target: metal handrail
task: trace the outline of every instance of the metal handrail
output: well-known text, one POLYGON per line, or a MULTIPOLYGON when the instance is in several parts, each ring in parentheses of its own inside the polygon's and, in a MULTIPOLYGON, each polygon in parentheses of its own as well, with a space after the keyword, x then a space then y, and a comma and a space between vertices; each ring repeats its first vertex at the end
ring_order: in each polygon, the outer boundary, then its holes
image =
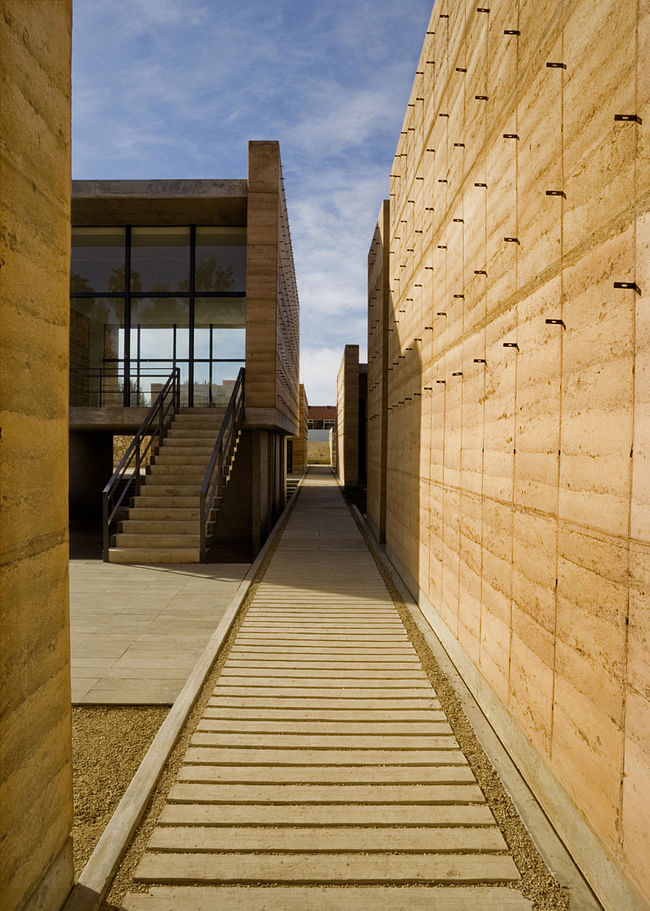
POLYGON ((215 500, 221 496, 228 480, 230 465, 234 449, 244 418, 244 387, 245 369, 241 368, 231 395, 217 439, 206 470, 200 491, 200 558, 203 563, 206 559, 208 542, 212 534, 209 526, 215 500))
POLYGON ((103 507, 103 559, 107 562, 109 558, 111 528, 127 495, 137 495, 140 486, 143 461, 148 454, 153 454, 154 446, 159 444, 165 436, 169 424, 180 407, 180 368, 175 368, 168 378, 109 481, 102 491, 103 507), (132 472, 126 485, 119 485, 132 467, 132 472), (145 436, 149 438, 147 444, 143 446, 145 436))

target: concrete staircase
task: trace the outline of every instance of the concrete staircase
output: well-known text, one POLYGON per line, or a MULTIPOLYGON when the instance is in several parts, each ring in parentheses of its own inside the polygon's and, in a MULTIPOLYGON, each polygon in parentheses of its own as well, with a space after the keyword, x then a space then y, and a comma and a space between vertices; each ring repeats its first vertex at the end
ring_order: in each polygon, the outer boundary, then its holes
MULTIPOLYGON (((109 563, 200 563, 200 487, 222 424, 225 408, 185 408, 178 412, 165 439, 153 459, 138 495, 132 498, 127 519, 119 523, 114 545, 109 550, 109 563)), ((235 453, 228 469, 230 473, 235 453)))

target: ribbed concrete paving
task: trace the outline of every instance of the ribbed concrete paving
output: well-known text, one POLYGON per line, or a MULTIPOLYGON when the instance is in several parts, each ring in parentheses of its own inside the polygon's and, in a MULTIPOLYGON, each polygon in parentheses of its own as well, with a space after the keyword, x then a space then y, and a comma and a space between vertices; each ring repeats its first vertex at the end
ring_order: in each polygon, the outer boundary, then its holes
POLYGON ((122 905, 130 911, 303 911, 427 909, 450 911, 524 911, 532 906, 514 887, 520 877, 490 810, 455 739, 373 561, 329 471, 312 469, 234 644, 134 878, 149 890, 127 895, 122 905))

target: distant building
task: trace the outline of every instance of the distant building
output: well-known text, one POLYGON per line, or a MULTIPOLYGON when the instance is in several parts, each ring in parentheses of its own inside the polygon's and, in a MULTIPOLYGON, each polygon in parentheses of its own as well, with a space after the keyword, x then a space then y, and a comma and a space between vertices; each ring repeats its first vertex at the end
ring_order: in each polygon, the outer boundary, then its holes
POLYGON ((310 405, 308 409, 308 430, 318 430, 329 429, 336 426, 337 416, 337 408, 335 405, 315 406, 310 405))

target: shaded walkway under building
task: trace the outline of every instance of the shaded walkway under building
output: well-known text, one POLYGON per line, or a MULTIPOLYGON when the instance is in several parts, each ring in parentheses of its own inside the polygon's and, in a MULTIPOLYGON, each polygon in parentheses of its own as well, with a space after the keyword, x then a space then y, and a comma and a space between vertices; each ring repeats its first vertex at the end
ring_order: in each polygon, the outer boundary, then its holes
POLYGON ((134 877, 140 891, 131 891, 122 902, 127 911, 281 909, 491 909, 517 911, 533 907, 518 889, 521 877, 491 810, 456 739, 372 557, 328 469, 312 468, 250 604, 134 877))

